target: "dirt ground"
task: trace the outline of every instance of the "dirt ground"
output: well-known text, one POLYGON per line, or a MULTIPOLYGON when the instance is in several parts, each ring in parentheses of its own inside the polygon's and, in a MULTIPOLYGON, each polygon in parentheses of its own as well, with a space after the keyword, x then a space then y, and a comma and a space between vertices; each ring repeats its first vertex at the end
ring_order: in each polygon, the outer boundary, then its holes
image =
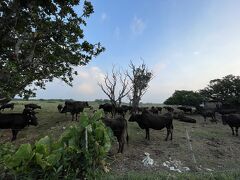
MULTIPOLYGON (((147 171, 166 171, 170 172, 169 168, 163 165, 164 162, 179 161, 182 167, 188 167, 191 172, 219 171, 236 169, 240 169, 240 160, 239 156, 240 152, 240 137, 232 136, 231 130, 229 126, 226 126, 221 123, 221 116, 216 116, 220 121, 216 124, 207 120, 206 124, 200 115, 187 114, 198 122, 194 124, 182 122, 174 120, 173 140, 164 141, 166 134, 166 129, 160 130, 150 130, 150 141, 145 139, 145 130, 140 129, 135 122, 128 122, 129 144, 125 146, 123 154, 116 154, 118 146, 117 141, 113 142, 113 146, 111 151, 107 160, 113 173, 122 174, 132 171, 142 172, 147 171), (154 162, 154 165, 148 167, 144 166, 142 161, 145 157, 144 153, 149 153, 154 162), (187 137, 187 132, 189 135, 189 141, 187 137)), ((41 102, 36 103, 42 105, 42 108, 37 115, 39 119, 39 127, 27 127, 18 134, 17 141, 13 144, 34 143, 36 139, 49 135, 57 138, 64 130, 64 128, 70 126, 72 123, 70 115, 60 114, 56 109, 58 102, 41 102)), ((0 143, 7 142, 11 139, 11 130, 0 130, 0 143)), ((18 102, 13 112, 22 112, 24 102, 18 102)))
MULTIPOLYGON (((129 131, 130 141, 128 146, 125 146, 124 154, 118 154, 111 157, 109 161, 113 172, 123 174, 130 171, 170 171, 168 167, 163 166, 163 163, 167 161, 180 161, 182 167, 188 167, 193 172, 219 171, 236 169, 240 169, 240 160, 239 156, 240 150, 240 138, 232 135, 230 127, 224 126, 221 122, 215 123, 210 122, 209 120, 205 123, 203 118, 199 115, 187 115, 197 120, 197 124, 193 124, 177 121, 179 120, 174 120, 174 124, 173 141, 163 141, 166 136, 166 129, 160 130, 150 130, 150 141, 145 139, 145 130, 140 129, 136 123, 129 123, 129 131), (150 158, 154 160, 153 166, 145 167, 142 161, 145 157, 146 152, 150 154, 150 158), (187 138, 187 132, 190 139, 187 138), (190 148, 192 145, 192 151, 190 148)), ((114 155, 117 150, 117 143, 115 143, 112 150, 114 155)))

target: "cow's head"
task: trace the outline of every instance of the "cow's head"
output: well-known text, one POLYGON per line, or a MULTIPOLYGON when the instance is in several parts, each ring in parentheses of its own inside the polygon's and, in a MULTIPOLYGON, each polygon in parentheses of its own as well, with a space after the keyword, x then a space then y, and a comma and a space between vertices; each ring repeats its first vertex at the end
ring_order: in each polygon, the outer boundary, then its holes
POLYGON ((65 105, 60 112, 63 113, 69 112, 68 111, 68 107, 69 106, 65 105))
POLYGON ((23 115, 25 115, 27 119, 28 123, 28 125, 32 125, 37 126, 38 125, 37 118, 35 115, 37 113, 35 112, 31 109, 29 108, 25 108, 23 111, 23 115))
POLYGON ((60 113, 63 107, 60 103, 57 107, 57 108, 60 113))
POLYGON ((90 107, 87 101, 85 101, 84 104, 85 107, 90 107))

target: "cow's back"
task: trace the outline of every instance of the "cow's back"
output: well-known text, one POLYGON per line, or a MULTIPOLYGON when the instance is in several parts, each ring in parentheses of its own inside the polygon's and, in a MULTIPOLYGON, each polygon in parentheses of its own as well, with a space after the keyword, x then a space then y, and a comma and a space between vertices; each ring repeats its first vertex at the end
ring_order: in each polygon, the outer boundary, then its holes
POLYGON ((155 129, 156 130, 160 130, 167 126, 171 126, 172 124, 172 119, 173 119, 171 115, 171 114, 158 115, 148 113, 144 113, 142 116, 142 120, 143 120, 145 126, 149 128, 155 129))
POLYGON ((4 129, 17 128, 24 128, 26 125, 26 123, 22 114, 14 113, 16 114, 0 114, 0 129, 4 129))

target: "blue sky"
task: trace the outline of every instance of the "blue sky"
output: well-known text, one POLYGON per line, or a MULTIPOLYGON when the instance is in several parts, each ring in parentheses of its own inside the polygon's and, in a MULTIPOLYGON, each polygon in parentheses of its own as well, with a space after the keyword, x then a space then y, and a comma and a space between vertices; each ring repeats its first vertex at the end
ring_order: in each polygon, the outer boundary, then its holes
MULTIPOLYGON (((94 7, 95 13, 88 19, 88 23, 85 29, 85 36, 91 42, 100 42, 107 50, 96 58, 95 58, 85 67, 77 67, 78 74, 73 83, 73 87, 69 87, 61 81, 57 80, 47 85, 47 90, 37 90, 37 98, 70 98, 78 100, 92 100, 96 99, 107 98, 96 83, 102 82, 104 74, 111 71, 113 64, 116 68, 123 69, 128 69, 128 65, 131 59, 138 66, 143 60, 154 73, 154 77, 150 84, 149 89, 141 101, 146 102, 162 103, 167 98, 176 90, 198 90, 205 87, 209 81, 215 78, 220 78, 229 74, 240 75, 240 0, 130 0, 113 1, 111 0, 93 0, 92 3, 94 7)), ((76 11, 80 11, 81 7, 76 7, 76 11)))

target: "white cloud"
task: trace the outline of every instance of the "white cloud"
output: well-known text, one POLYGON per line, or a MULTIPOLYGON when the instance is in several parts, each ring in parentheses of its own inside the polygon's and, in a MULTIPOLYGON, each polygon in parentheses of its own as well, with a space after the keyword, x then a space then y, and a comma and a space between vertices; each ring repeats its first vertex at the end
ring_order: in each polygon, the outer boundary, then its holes
POLYGON ((93 84, 92 83, 88 83, 86 82, 81 84, 77 87, 77 91, 78 91, 84 94, 89 95, 93 95, 95 92, 95 88, 93 84))
POLYGON ((142 19, 135 16, 133 19, 131 26, 131 31, 132 29, 133 34, 138 35, 142 34, 146 26, 143 20, 142 19))
POLYGON ((88 79, 89 77, 89 73, 85 71, 79 71, 78 73, 78 77, 85 79, 88 79))
POLYGON ((107 15, 104 11, 101 15, 101 21, 103 22, 107 19, 107 15))

